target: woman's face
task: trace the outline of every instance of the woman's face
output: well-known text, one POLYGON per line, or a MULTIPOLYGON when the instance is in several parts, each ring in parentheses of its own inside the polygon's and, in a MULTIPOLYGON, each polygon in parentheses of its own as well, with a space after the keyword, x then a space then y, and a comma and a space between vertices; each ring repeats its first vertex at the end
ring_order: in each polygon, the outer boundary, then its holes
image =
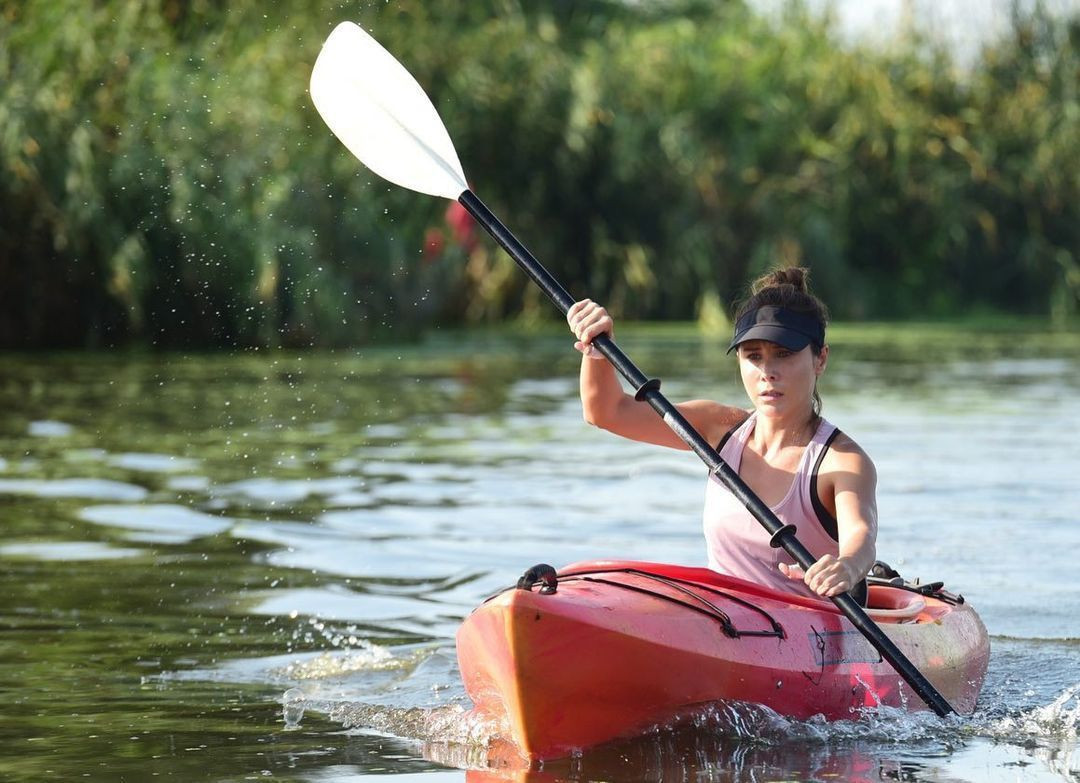
POLYGON ((741 376, 746 391, 759 415, 780 418, 804 418, 810 414, 817 379, 825 369, 828 351, 827 345, 816 356, 809 345, 798 351, 792 351, 777 344, 762 340, 750 340, 739 345, 737 349, 741 376))

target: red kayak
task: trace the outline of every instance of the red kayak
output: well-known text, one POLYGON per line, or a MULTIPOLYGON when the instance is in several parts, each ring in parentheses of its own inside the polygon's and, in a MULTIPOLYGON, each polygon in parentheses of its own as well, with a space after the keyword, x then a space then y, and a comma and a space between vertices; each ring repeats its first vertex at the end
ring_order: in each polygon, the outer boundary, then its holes
MULTIPOLYGON (((465 687, 479 714, 502 722, 520 751, 530 759, 551 759, 664 724, 697 705, 734 700, 757 703, 799 720, 819 714, 830 720, 857 717, 858 709, 880 705, 926 710, 926 705, 832 603, 785 593, 706 569, 630 561, 587 561, 538 577, 533 568, 518 585, 486 601, 467 618, 457 633, 458 660, 465 687)), ((990 656, 986 629, 970 605, 936 585, 876 584, 871 580, 867 613, 960 714, 973 712, 990 656)))

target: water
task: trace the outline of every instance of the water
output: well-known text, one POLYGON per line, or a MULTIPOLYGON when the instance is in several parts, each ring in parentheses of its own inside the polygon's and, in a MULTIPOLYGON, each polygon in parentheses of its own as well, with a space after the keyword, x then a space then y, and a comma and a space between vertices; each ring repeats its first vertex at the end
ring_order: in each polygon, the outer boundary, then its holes
MULTIPOLYGON (((576 360, 562 336, 453 336, 410 347, 321 355, 5 357, 0 366, 0 498, 5 530, 0 554, 0 780, 249 780, 345 781, 361 776, 396 780, 743 780, 1080 781, 1080 586, 1070 561, 1080 546, 1080 338, 976 334, 914 329, 838 332, 824 391, 827 415, 871 452, 880 473, 880 554, 910 576, 944 580, 980 609, 994 646, 986 687, 975 717, 946 720, 883 710, 843 723, 793 722, 744 705, 719 706, 628 741, 528 771, 508 768, 513 756, 492 739, 493 727, 468 719, 452 641, 457 626, 474 605, 534 563, 609 557, 703 563, 699 521, 704 472, 694 456, 621 441, 582 425, 575 398, 576 360)), ((662 376, 670 398, 742 399, 723 348, 685 331, 622 334, 623 347, 648 371, 662 376)))

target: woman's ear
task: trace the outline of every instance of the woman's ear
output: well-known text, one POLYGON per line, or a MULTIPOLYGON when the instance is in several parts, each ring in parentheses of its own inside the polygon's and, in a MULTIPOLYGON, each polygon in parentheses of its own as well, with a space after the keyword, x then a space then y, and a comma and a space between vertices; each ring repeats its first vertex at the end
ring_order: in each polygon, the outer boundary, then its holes
POLYGON ((815 357, 815 374, 819 376, 823 373, 827 364, 829 349, 829 345, 824 345, 819 353, 815 357))

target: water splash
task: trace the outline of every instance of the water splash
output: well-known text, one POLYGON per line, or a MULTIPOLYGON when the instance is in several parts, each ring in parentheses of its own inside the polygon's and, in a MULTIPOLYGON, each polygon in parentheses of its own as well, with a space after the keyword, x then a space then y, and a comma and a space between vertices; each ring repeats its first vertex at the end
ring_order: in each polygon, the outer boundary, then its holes
POLYGON ((1019 737, 1038 739, 1053 738, 1061 740, 1077 740, 1080 736, 1080 683, 1065 689, 1060 695, 1049 704, 1024 711, 1014 716, 1010 716, 994 721, 987 727, 992 737, 1001 739, 1014 740, 1019 737))
POLYGON ((273 675, 286 679, 299 681, 310 680, 322 680, 360 672, 403 670, 411 668, 424 657, 424 652, 418 650, 407 656, 396 656, 388 649, 363 640, 357 640, 354 647, 341 651, 325 652, 313 658, 294 661, 272 672, 273 675))
MULTIPOLYGON (((860 748, 885 744, 899 748, 944 746, 960 747, 979 737, 1015 743, 1018 735, 1028 738, 1026 746, 1050 768, 1071 774, 1077 770, 1076 743, 1080 726, 1080 684, 1061 694, 1053 703, 1007 718, 949 716, 941 718, 928 711, 908 711, 893 707, 866 707, 850 720, 826 721, 818 716, 805 721, 787 718, 764 706, 738 702, 720 702, 689 709, 672 720, 643 730, 638 736, 577 753, 564 763, 597 763, 597 759, 626 758, 647 766, 689 757, 706 767, 724 760, 760 758, 786 753, 794 745, 802 746, 808 754, 832 757, 837 747, 860 748)), ((307 708, 318 710, 349 731, 382 733, 418 742, 425 758, 459 768, 518 768, 527 763, 513 746, 507 725, 494 717, 479 714, 461 705, 406 708, 351 702, 306 703, 307 708)))
POLYGON ((458 705, 430 708, 403 708, 352 702, 335 705, 329 712, 329 717, 346 729, 381 732, 402 738, 428 742, 468 745, 485 745, 490 741, 503 735, 502 727, 496 722, 458 705))

